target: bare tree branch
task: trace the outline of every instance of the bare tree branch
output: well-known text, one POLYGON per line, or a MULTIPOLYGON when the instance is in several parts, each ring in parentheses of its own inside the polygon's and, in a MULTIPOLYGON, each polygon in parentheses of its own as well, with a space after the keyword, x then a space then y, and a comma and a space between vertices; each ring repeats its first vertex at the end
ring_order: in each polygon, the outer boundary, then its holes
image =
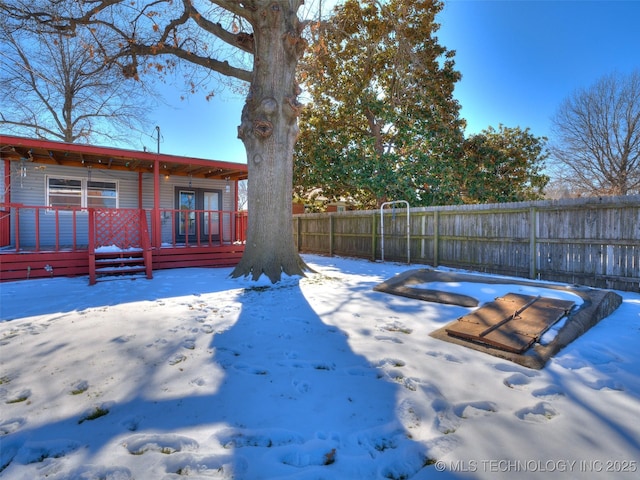
POLYGON ((557 176, 572 187, 576 193, 591 195, 623 195, 640 193, 640 71, 635 71, 629 75, 613 74, 603 77, 591 87, 577 91, 563 102, 553 119, 555 135, 551 150, 557 169, 557 176))

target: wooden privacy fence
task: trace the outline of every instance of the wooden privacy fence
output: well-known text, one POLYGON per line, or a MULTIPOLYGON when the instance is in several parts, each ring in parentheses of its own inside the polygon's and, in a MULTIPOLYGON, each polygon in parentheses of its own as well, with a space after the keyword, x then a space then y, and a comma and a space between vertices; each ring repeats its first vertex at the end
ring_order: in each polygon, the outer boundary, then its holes
POLYGON ((409 246, 411 263, 467 269, 481 272, 640 292, 640 196, 589 198, 502 204, 411 208, 408 221, 405 210, 384 210, 384 233, 380 231, 380 211, 358 211, 294 215, 294 234, 299 252, 358 257, 380 260, 380 234, 384 234, 385 261, 407 262, 407 220, 409 224, 409 246))

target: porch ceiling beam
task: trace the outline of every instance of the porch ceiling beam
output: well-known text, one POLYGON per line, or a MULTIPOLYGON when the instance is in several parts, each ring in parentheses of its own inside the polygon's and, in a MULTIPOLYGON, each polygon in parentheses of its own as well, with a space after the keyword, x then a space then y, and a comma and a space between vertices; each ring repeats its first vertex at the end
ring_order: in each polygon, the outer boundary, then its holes
POLYGON ((110 168, 114 170, 145 172, 153 172, 153 163, 157 160, 163 165, 168 166, 161 171, 171 174, 193 175, 205 178, 215 178, 246 179, 248 174, 246 165, 229 162, 146 152, 141 152, 108 147, 101 147, 83 144, 71 144, 47 140, 23 138, 6 135, 0 135, 0 158, 12 161, 18 161, 24 159, 44 164, 78 167, 82 166, 82 160, 96 168, 110 168))
POLYGON ((125 167, 130 170, 133 171, 137 171, 138 167, 139 166, 141 162, 139 160, 135 160, 135 159, 125 163, 125 167))
POLYGON ((55 151, 49 150, 48 152, 49 158, 53 160, 57 165, 62 165, 61 161, 59 159, 54 152, 55 151))

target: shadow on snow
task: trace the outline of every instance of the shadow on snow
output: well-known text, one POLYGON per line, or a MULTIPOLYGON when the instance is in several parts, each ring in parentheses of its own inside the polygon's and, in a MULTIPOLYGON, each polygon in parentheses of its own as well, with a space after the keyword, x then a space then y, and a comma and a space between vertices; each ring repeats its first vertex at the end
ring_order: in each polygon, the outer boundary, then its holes
MULTIPOLYGON (((19 475, 23 467, 35 464, 42 474, 48 471, 54 479, 60 462, 66 455, 72 470, 67 478, 133 478, 130 468, 144 464, 150 478, 161 478, 165 475, 200 475, 204 477, 246 479, 273 478, 411 478, 430 462, 424 445, 414 441, 396 411, 399 385, 382 378, 366 358, 351 351, 344 332, 323 322, 309 305, 298 285, 280 287, 280 294, 260 299, 261 289, 247 290, 240 294, 242 307, 238 320, 228 330, 215 334, 209 346, 211 361, 222 373, 216 391, 203 395, 194 394, 170 399, 152 399, 156 364, 147 373, 148 382, 139 385, 128 399, 100 404, 106 415, 80 422, 76 414, 59 421, 30 427, 27 421, 13 432, 2 437, 4 475, 19 475), (285 318, 270 320, 284 311, 285 318)), ((179 285, 171 292, 176 295, 194 291, 194 285, 179 285)), ((131 299, 162 297, 167 292, 157 291, 146 295, 132 294, 131 299)), ((106 391, 101 398, 108 401, 109 395, 106 391)))

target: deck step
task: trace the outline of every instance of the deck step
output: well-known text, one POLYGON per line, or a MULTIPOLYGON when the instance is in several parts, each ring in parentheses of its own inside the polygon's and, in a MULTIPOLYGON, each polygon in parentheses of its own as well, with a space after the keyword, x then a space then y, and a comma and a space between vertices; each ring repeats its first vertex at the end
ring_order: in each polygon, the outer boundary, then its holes
POLYGON ((117 265, 138 264, 145 261, 143 257, 111 258, 102 258, 97 256, 95 260, 96 266, 101 265, 117 265))
POLYGON ((112 252, 96 252, 94 256, 94 270, 95 276, 91 283, 92 284, 101 279, 105 279, 105 277, 125 277, 130 278, 146 272, 147 268, 143 251, 133 250, 134 251, 112 252))

